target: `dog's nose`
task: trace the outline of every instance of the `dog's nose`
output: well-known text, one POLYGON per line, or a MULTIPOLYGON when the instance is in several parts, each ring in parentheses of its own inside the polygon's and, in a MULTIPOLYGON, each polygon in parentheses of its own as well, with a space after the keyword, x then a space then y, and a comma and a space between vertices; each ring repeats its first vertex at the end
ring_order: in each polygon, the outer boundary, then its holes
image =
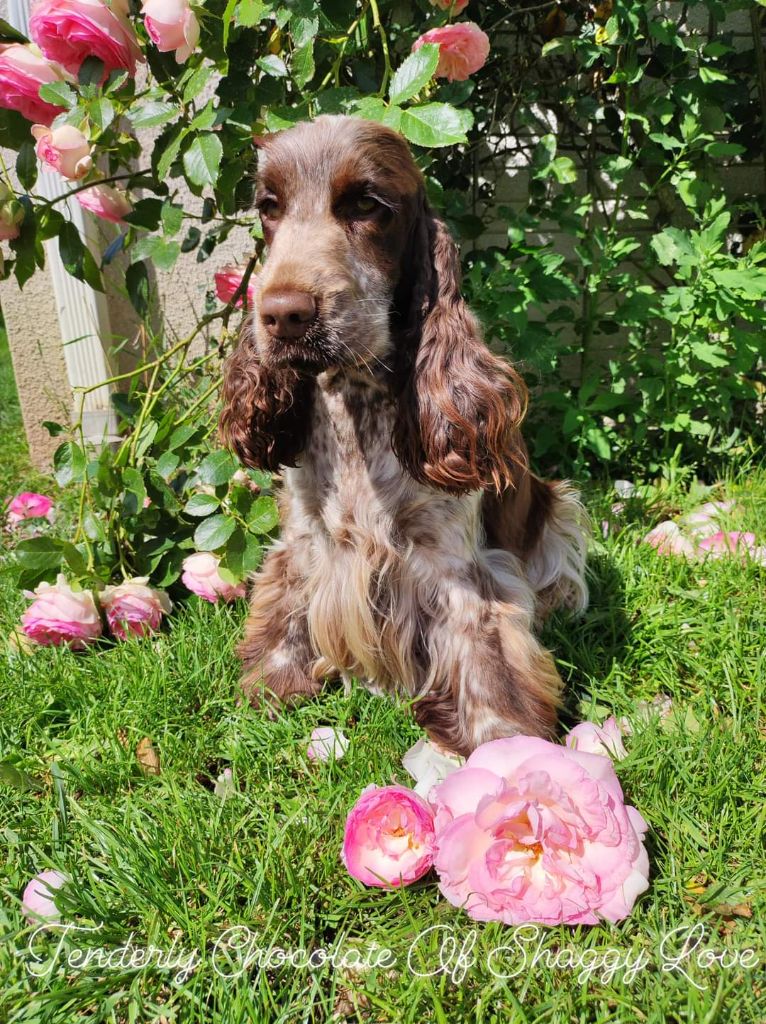
POLYGON ((260 311, 261 322, 271 336, 295 339, 303 337, 316 314, 316 301, 310 293, 294 290, 280 290, 268 292, 262 296, 260 311))

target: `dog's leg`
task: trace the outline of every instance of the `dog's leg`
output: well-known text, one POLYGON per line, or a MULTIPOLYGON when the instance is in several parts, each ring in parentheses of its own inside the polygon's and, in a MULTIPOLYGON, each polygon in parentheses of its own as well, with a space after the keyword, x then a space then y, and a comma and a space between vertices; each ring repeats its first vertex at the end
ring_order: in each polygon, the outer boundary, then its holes
POLYGON ((251 598, 250 613, 238 651, 245 670, 242 682, 243 690, 252 704, 290 704, 315 695, 321 690, 322 682, 312 677, 312 666, 316 660, 309 638, 301 576, 297 572, 287 548, 277 544, 269 554, 256 578, 251 598))
POLYGON ((415 718, 434 740, 466 756, 478 745, 492 739, 519 734, 550 737, 555 730, 562 684, 550 653, 540 644, 533 632, 534 594, 518 573, 518 564, 511 556, 498 551, 488 553, 484 566, 478 570, 478 580, 472 585, 450 583, 444 593, 444 613, 431 622, 428 638, 430 666, 421 697, 414 705, 415 718))

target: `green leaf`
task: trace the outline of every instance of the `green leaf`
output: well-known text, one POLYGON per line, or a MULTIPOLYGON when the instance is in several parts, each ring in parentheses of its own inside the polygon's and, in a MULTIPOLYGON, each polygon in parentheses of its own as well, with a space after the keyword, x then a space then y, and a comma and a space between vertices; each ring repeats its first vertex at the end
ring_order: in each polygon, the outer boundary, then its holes
POLYGON ((311 16, 293 15, 290 20, 290 31, 295 48, 304 46, 316 37, 319 29, 319 18, 316 16, 311 16))
POLYGON ((218 514, 205 519, 197 528, 194 534, 194 542, 198 551, 213 551, 222 547, 233 533, 236 526, 235 520, 222 514, 218 514))
POLYGON ((136 202, 132 211, 123 218, 125 222, 150 231, 156 230, 160 222, 163 208, 163 201, 155 197, 147 197, 136 202))
POLYGON ((148 270, 145 262, 137 262, 128 267, 125 275, 126 289, 131 304, 142 319, 148 316, 150 308, 150 288, 148 270))
POLYGON ((243 554, 242 561, 243 574, 254 572, 258 569, 262 561, 263 555, 263 547, 260 541, 252 534, 248 533, 243 554))
POLYGON ((77 96, 73 89, 65 82, 54 82, 45 84, 39 88, 39 95, 42 100, 53 105, 69 109, 76 105, 77 101, 77 96))
POLYGON ((181 127, 170 139, 166 147, 162 152, 157 163, 157 178, 163 181, 168 175, 171 167, 175 162, 177 158, 182 144, 189 132, 189 127, 181 127))
POLYGON ((128 110, 125 115, 130 122, 134 129, 139 129, 160 126, 169 122, 180 113, 178 105, 161 101, 151 101, 132 110, 128 110))
POLYGON ((162 204, 161 217, 163 233, 167 236, 173 236, 179 231, 183 223, 184 213, 183 207, 174 204, 169 200, 162 204))
POLYGON ((434 44, 425 44, 409 56, 405 60, 392 77, 389 89, 389 98, 391 103, 400 104, 416 95, 432 78, 437 68, 439 57, 439 46, 434 44))
POLYGON ((73 543, 67 542, 62 542, 62 553, 67 564, 72 571, 77 576, 82 577, 86 575, 88 571, 87 561, 84 555, 73 543))
POLYGON ((71 222, 65 222, 62 227, 58 239, 60 255, 66 270, 74 277, 79 280, 84 281, 95 290, 103 292, 104 290, 99 270, 90 251, 83 241, 76 226, 71 222))
POLYGON ((184 88, 183 95, 183 100, 184 104, 188 104, 198 96, 203 90, 215 72, 215 68, 210 66, 201 66, 192 73, 184 88))
POLYGON ((313 77, 315 72, 314 49, 314 41, 312 39, 303 46, 298 48, 293 51, 291 63, 292 77, 299 88, 303 88, 313 77))
POLYGON ((237 20, 238 24, 244 27, 252 27, 260 23, 268 13, 269 8, 260 0, 241 0, 237 10, 237 20))
POLYGON ((34 186, 37 179, 37 160, 34 143, 30 140, 26 140, 22 145, 19 150, 16 161, 16 171, 20 182, 26 191, 31 191, 34 186))
POLYGON ((39 574, 51 574, 59 569, 62 559, 62 542, 56 538, 41 536, 20 541, 15 547, 14 554, 20 566, 25 570, 39 574))
POLYGON ((92 85, 99 86, 104 76, 104 62, 97 57, 93 56, 87 56, 81 65, 78 72, 78 83, 83 86, 92 85))
POLYGON ((459 110, 448 104, 442 103, 432 103, 404 110, 401 119, 401 131, 410 142, 420 146, 434 148, 466 142, 466 133, 473 123, 472 114, 466 110, 459 110))
POLYGON ((267 56, 257 59, 256 64, 263 72, 272 77, 285 77, 289 74, 287 67, 282 59, 276 55, 272 54, 268 54, 267 56))
POLYGON ((10 786, 22 792, 39 791, 44 788, 41 784, 26 772, 20 769, 14 764, 9 761, 4 761, 0 763, 0 782, 10 786))
POLYGON ((123 512, 127 515, 136 515, 143 507, 144 500, 147 496, 144 481, 141 472, 134 467, 126 467, 123 473, 123 484, 125 491, 122 506, 123 512))
POLYGON ((10 24, 4 19, 0 18, 0 42, 4 43, 15 42, 25 44, 30 42, 24 34, 10 24))
POLYGON ((203 133, 195 137, 183 156, 183 163, 186 174, 191 183, 198 186, 215 185, 218 178, 219 170, 223 152, 221 141, 217 135, 212 133, 203 133))
POLYGON ((220 501, 216 496, 199 493, 193 495, 187 503, 184 510, 187 515, 195 517, 205 517, 217 511, 220 507, 220 501))
POLYGON ((585 431, 585 438, 590 448, 603 460, 609 460, 611 457, 611 448, 608 440, 601 428, 591 427, 585 431))
POLYGON ((179 456, 173 452, 167 451, 161 455, 156 464, 156 470, 164 480, 168 481, 175 472, 179 465, 180 461, 179 456))
POLYGON ((253 532, 260 534, 267 534, 277 526, 279 521, 279 512, 275 499, 269 496, 260 496, 253 503, 248 521, 248 525, 253 532))
POLYGON ((209 454, 199 465, 197 473, 202 483, 215 487, 220 486, 228 482, 237 470, 238 464, 232 455, 228 451, 220 450, 209 454))
POLYGON ((63 487, 72 482, 80 482, 85 478, 86 458, 83 448, 71 441, 66 441, 55 451, 53 460, 55 475, 58 484, 63 487))
POLYGON ((132 263, 149 258, 159 269, 166 270, 172 269, 180 253, 180 244, 176 241, 153 235, 142 238, 134 244, 130 252, 132 263))
POLYGON ((115 110, 113 104, 106 97, 101 97, 89 104, 88 111, 90 118, 99 130, 103 131, 110 126, 115 116, 115 110))

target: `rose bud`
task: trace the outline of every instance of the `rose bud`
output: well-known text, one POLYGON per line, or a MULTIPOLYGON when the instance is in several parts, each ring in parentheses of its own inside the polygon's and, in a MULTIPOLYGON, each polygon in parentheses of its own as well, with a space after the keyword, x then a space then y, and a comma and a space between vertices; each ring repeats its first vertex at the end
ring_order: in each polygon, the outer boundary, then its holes
POLYGON ((159 52, 175 51, 176 63, 184 63, 196 47, 199 39, 200 30, 198 21, 186 0, 144 0, 142 8, 146 30, 159 52))
POLYGON ((73 126, 65 125, 53 129, 37 124, 32 127, 32 133, 37 141, 36 152, 39 159, 57 171, 65 178, 75 180, 85 177, 92 167, 91 147, 83 133, 73 126))
POLYGON ((76 198, 83 207, 102 219, 115 223, 121 222, 125 216, 131 212, 133 208, 124 191, 101 183, 76 193, 76 198))
POLYGON ((228 583, 221 578, 218 569, 220 559, 215 555, 209 552, 198 552, 184 558, 183 567, 182 582, 191 591, 203 599, 211 603, 215 603, 220 599, 227 603, 246 595, 246 587, 244 582, 234 585, 228 583))

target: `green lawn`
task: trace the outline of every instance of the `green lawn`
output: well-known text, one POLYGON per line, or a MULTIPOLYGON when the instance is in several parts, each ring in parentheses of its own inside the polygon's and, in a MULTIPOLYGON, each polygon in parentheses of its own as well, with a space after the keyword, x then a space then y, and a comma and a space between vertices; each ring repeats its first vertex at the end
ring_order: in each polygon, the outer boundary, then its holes
MULTIPOLYGON (((653 517, 637 504, 621 534, 593 548, 593 605, 580 623, 559 619, 546 634, 569 684, 568 718, 628 713, 660 692, 673 698, 677 714, 669 730, 650 723, 628 740, 629 756, 617 768, 627 794, 650 824, 651 885, 630 919, 618 926, 541 929, 538 937, 497 926, 476 925, 441 899, 431 879, 396 893, 365 890, 346 875, 338 856, 346 812, 364 785, 407 781, 400 758, 418 735, 404 709, 356 690, 347 698, 336 690, 272 723, 237 702, 237 667, 233 649, 246 609, 188 604, 160 636, 80 655, 43 648, 30 657, 0 652, 0 758, 11 759, 41 787, 25 791, 0 780, 0 1021, 68 1021, 291 1022, 295 1021, 476 1022, 762 1022, 766 1017, 766 901, 764 842, 766 819, 766 570, 728 560, 698 565, 660 557, 636 542, 653 517), (54 865, 74 879, 59 902, 74 929, 28 948, 30 933, 19 912, 19 895, 30 876, 54 865), (178 968, 64 967, 62 957, 76 948, 170 947, 177 951, 198 952, 199 962, 191 976, 178 980, 178 968), (371 970, 258 966, 257 947, 391 949, 395 965, 371 970), (672 930, 696 926, 703 932, 700 947, 760 961, 756 968, 698 966, 691 957, 675 962, 683 942, 672 930), (330 765, 307 762, 305 741, 315 724, 339 725, 352 741, 345 759, 330 765), (418 977, 438 967, 435 937, 417 937, 435 923, 454 930, 458 943, 475 944, 449 974, 418 977), (571 955, 593 957, 599 952, 644 965, 609 976, 603 965, 589 980, 563 965, 571 955), (160 756, 161 774, 143 774, 134 750, 148 736, 160 756), (238 790, 225 801, 213 793, 211 780, 229 764, 238 790), (242 961, 224 958, 218 938, 238 925, 242 961)), ((742 503, 741 519, 766 543, 766 470, 734 478, 726 489, 742 503)), ((14 455, 4 485, 24 474, 18 422, 5 403, 0 444, 14 455)), ((0 626, 6 635, 25 604, 5 566, 0 573, 0 626)), ((609 500, 596 494, 591 501, 597 522, 609 500)))

